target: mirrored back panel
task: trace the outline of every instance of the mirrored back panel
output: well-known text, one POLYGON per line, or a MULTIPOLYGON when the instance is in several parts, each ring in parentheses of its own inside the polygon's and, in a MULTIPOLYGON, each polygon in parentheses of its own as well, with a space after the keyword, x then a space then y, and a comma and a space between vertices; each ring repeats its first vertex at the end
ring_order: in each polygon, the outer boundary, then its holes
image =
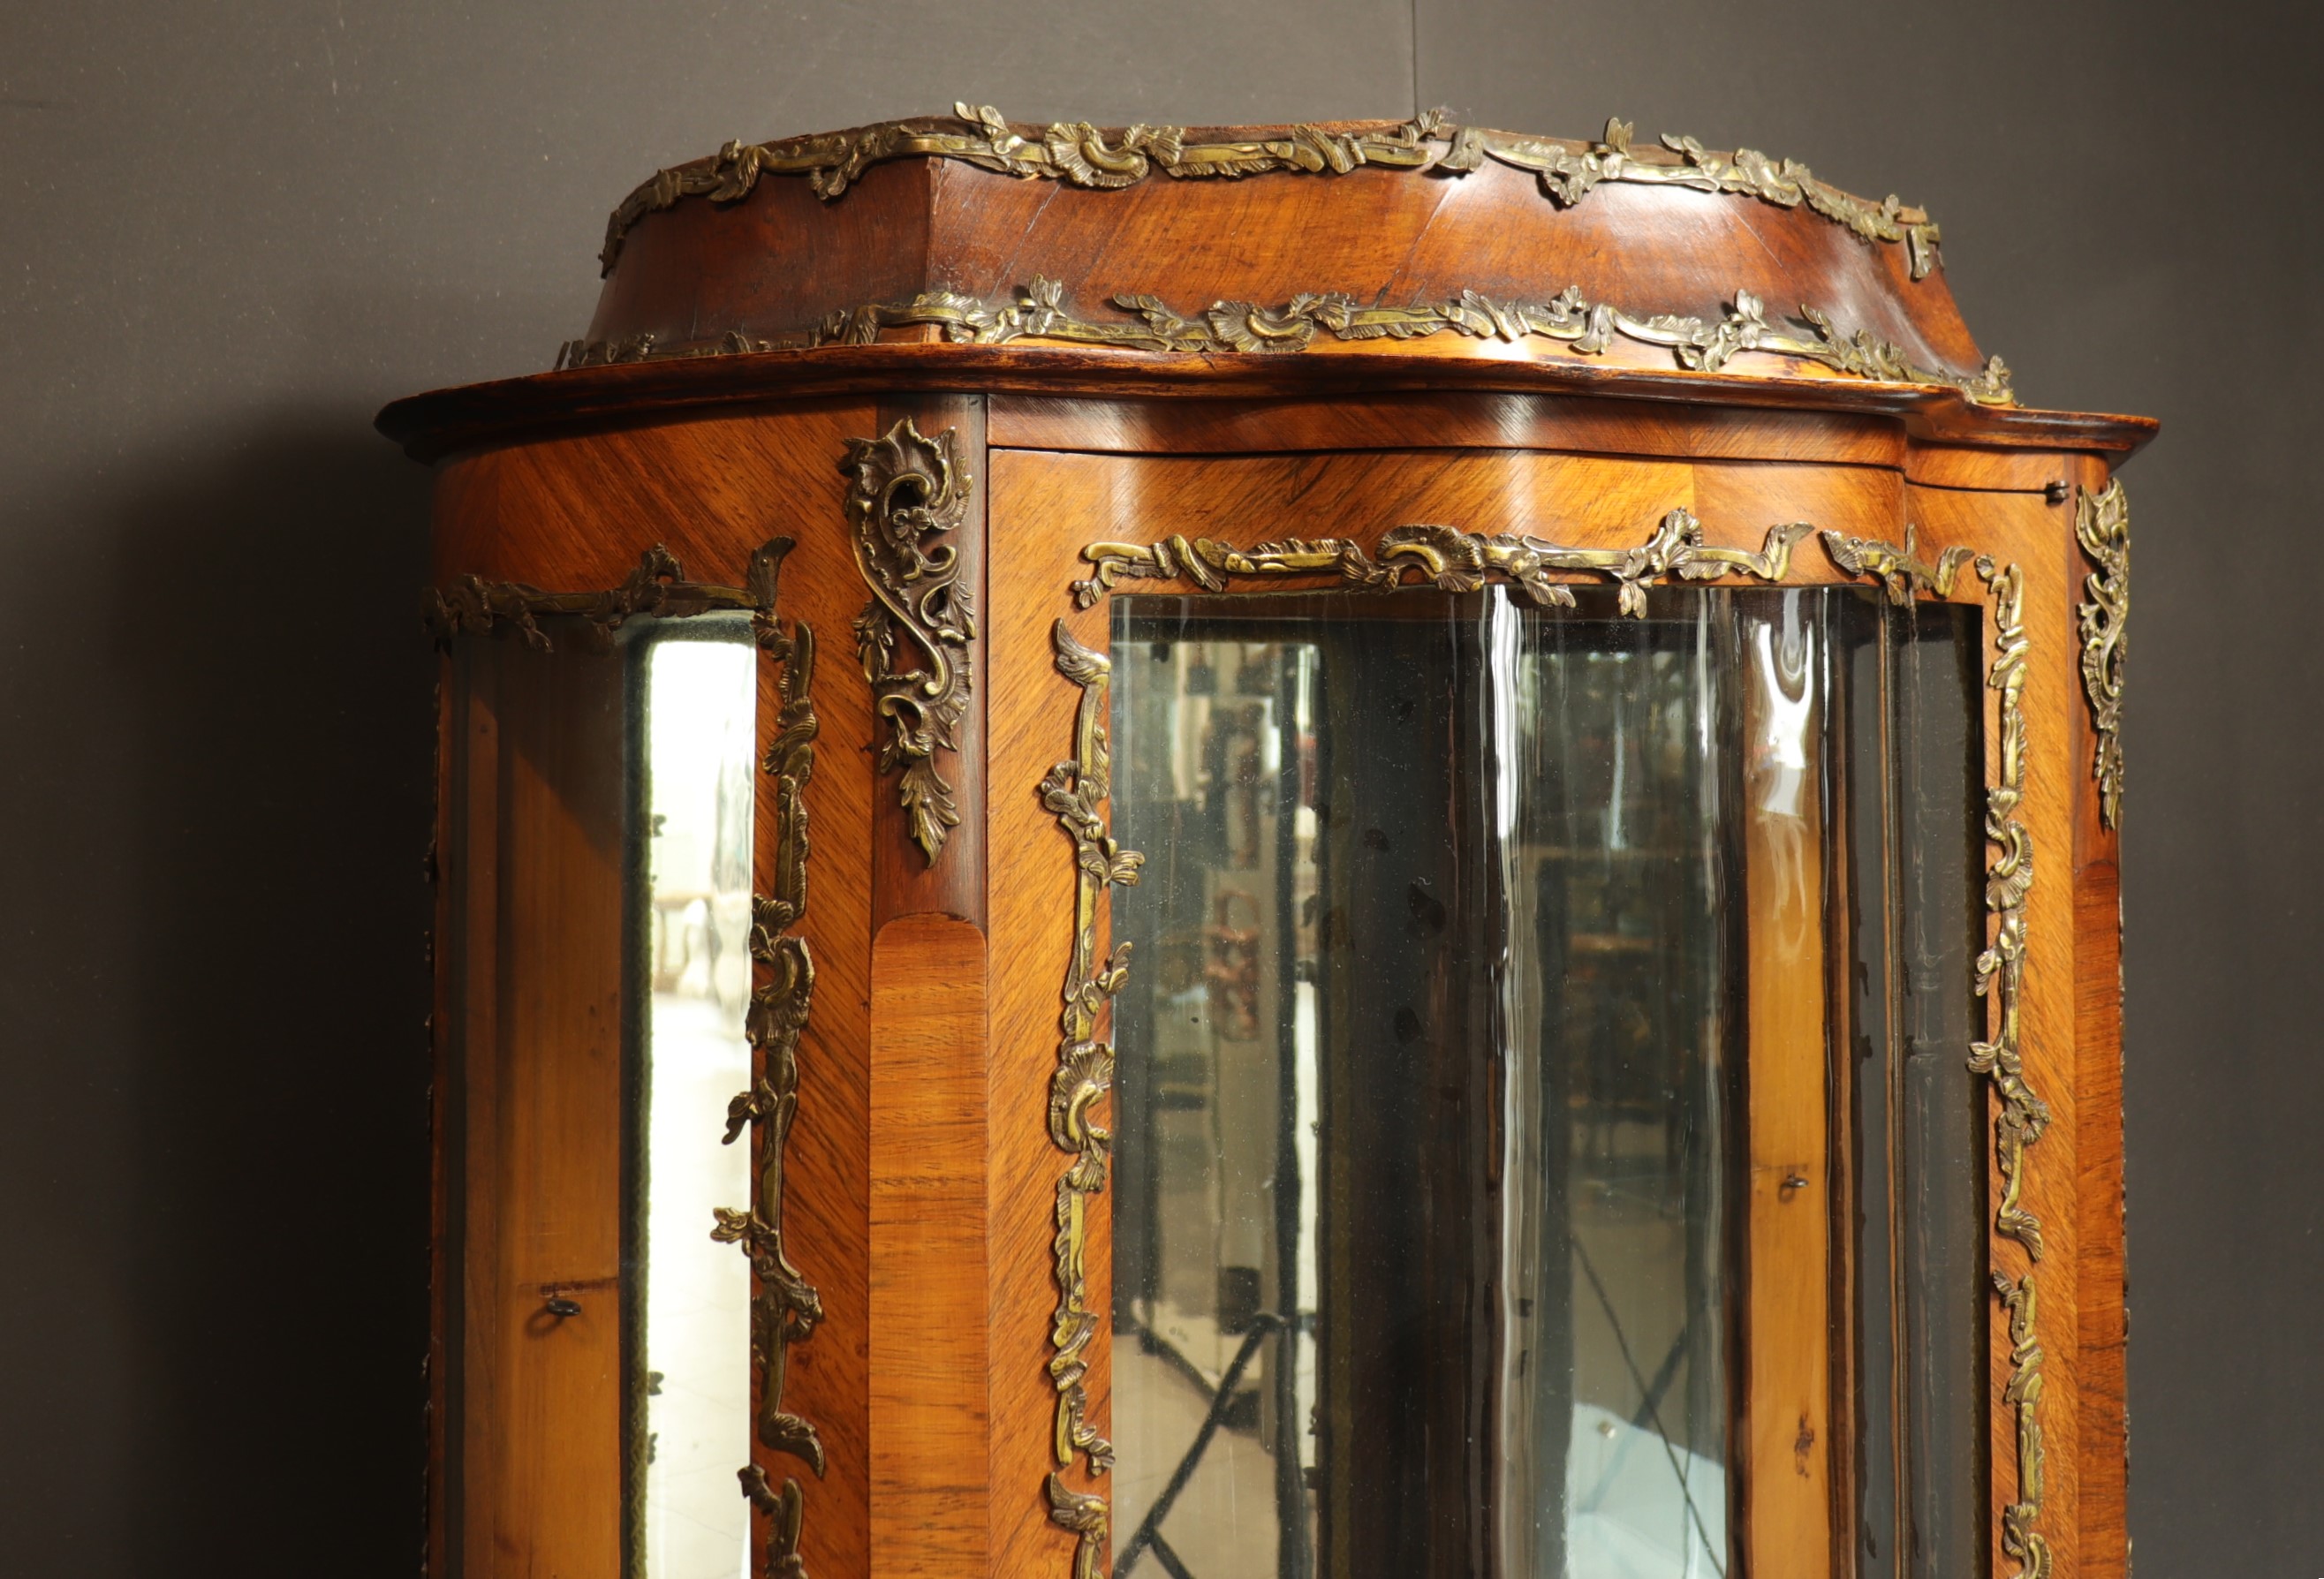
POLYGON ((1724 1575, 1759 1473, 1752 1437, 1754 1277, 1794 1285, 1829 1328, 1804 1345, 1832 1397, 1866 1400, 1830 1492, 1860 1501, 1873 1572, 1955 1574, 1978 1545, 1982 1309, 1976 1097, 1966 1069, 1978 757, 1973 610, 1896 609, 1856 590, 1655 590, 1638 619, 1590 591, 1551 610, 1496 587, 1461 595, 1117 596, 1112 624, 1113 832, 1148 858, 1137 886, 1114 891, 1111 926, 1139 962, 1115 1007, 1114 1573, 1226 1579, 1377 1575, 1724 1575), (1749 1118, 1754 1069, 1784 1059, 1829 1091, 1824 1156, 1765 1177, 1749 1118), (1851 830, 1846 859, 1817 859, 1825 830, 1851 830))

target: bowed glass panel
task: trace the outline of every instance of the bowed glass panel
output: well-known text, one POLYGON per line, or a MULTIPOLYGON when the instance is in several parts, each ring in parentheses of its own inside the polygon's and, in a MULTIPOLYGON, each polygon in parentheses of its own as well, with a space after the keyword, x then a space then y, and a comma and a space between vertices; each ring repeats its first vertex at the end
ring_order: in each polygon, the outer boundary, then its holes
POLYGON ((1954 1017, 1928 1024, 1930 1045, 1967 1027, 1964 879, 1973 887, 1973 693, 1960 692, 1962 610, 1897 618, 1858 591, 1655 590, 1640 620, 1591 588, 1553 611, 1492 586, 1477 592, 1114 599, 1112 830, 1148 858, 1139 885, 1112 893, 1112 931, 1133 947, 1129 985, 1118 999, 1113 1290, 1114 1573, 1123 1575, 1303 1579, 1307 1575, 1722 1576, 1735 1566, 1752 1497, 1746 1421, 1751 1342, 1747 1271, 1758 1210, 1832 1214, 1815 1260, 1761 1271, 1813 1281, 1814 1363, 1891 1403, 1842 1427, 1859 1450, 1842 1473, 1893 1549, 1901 1502, 1940 1527, 1964 1500, 1976 1539, 1975 1464, 1928 1448, 1907 1463, 1895 1424, 1978 1397, 1960 1363, 1982 1340, 1977 1285, 1955 1286, 1979 1225, 1947 1207, 1915 1247, 1848 1231, 1848 1211, 1895 1222, 1890 1173, 1982 1187, 1957 1152, 1977 1121, 1969 1080, 1894 1071, 1889 1024, 1837 991, 1844 955, 1869 958, 1863 993, 1893 1001, 1896 849, 1950 831, 1921 869, 1947 937, 1916 963, 1954 1017), (1869 1189, 1775 1190, 1749 1206, 1752 932, 1838 903, 1858 907, 1785 992, 1812 1005, 1812 1077, 1830 1067, 1836 1134, 1877 1125, 1869 1189), (1938 1377, 1865 1336, 1932 1299, 1950 1343, 1938 1377), (1898 784, 1898 741, 1925 709, 1950 710, 1950 756, 1898 784), (1951 685, 1899 686, 1925 623, 1951 685), (1842 830, 1858 838, 1838 859, 1808 858, 1842 830), (1869 1075, 1831 1054, 1869 1046, 1869 1075), (1806 887, 1788 911, 1766 895, 1806 887))

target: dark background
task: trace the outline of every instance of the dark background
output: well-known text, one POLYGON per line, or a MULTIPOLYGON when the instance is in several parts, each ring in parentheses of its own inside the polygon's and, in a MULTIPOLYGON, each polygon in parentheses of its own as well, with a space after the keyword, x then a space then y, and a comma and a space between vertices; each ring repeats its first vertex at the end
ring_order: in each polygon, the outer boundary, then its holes
POLYGON ((1924 203, 1943 223, 1950 284, 1986 349, 2006 354, 2029 404, 2159 415, 2164 436, 2128 473, 2139 541, 2126 827, 2134 1536, 2144 1574, 2323 1573, 2324 1066, 2312 1021, 2318 932, 2316 528, 2308 489, 2319 414, 2319 178, 2310 153, 2320 29, 2310 6, 2016 3, 1584 5, 1440 0, 768 5, 709 0, 35 5, 0 10, 0 514, 6 558, 0 721, 0 1569, 33 1575, 411 1575, 419 1564, 423 1253, 424 895, 431 665, 417 624, 428 479, 369 428, 381 403, 423 388, 541 370, 589 318, 604 212, 655 167, 752 139, 988 101, 1017 118, 1220 122, 1399 115, 1433 104, 1511 130, 1592 135, 1607 117, 1799 158, 1845 188, 1924 203))

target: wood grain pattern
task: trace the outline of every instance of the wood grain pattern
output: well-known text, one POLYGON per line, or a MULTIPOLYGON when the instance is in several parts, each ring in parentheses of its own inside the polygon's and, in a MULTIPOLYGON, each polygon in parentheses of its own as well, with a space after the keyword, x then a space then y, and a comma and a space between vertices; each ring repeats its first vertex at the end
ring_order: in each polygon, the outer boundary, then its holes
POLYGON ((1468 359, 1362 349, 1300 355, 1179 353, 1049 345, 888 343, 593 367, 438 390, 392 403, 377 416, 378 429, 424 461, 482 447, 681 417, 718 417, 770 402, 941 390, 1132 398, 1329 399, 1392 392, 1545 393, 1628 399, 1646 405, 1790 409, 1899 418, 1913 436, 1997 447, 2131 453, 2153 437, 2158 425, 2145 418, 1978 406, 1951 389, 1766 372, 1743 376, 1655 367, 1624 368, 1581 357, 1540 361, 1468 359))
MULTIPOLYGON (((828 1458, 824 1478, 807 1477, 802 1552, 811 1574, 864 1573, 870 1530, 868 1405, 869 987, 872 725, 868 692, 854 666, 851 625, 865 597, 846 537, 841 456, 845 436, 871 432, 877 412, 869 401, 798 406, 782 416, 639 427, 480 454, 447 465, 438 478, 434 548, 438 585, 465 572, 561 591, 618 585, 650 546, 663 542, 699 580, 739 583, 752 549, 772 535, 798 539, 781 574, 781 612, 813 628, 821 651, 813 693, 822 729, 807 798, 810 822, 809 905, 801 931, 814 950, 818 986, 801 1047, 801 1104, 787 1152, 786 1236, 793 1259, 820 1294, 825 1319, 812 1339, 792 1349, 784 1406, 817 1425, 828 1458)), ((761 891, 769 888, 777 820, 772 781, 761 774, 755 825, 761 891)), ((771 666, 761 664, 761 739, 770 739, 777 701, 771 666)), ((472 1453, 459 1470, 472 1501, 496 1471, 472 1453)), ((502 1456, 538 1452, 537 1430, 500 1445, 502 1456)), ((795 1461, 772 1454, 761 1459, 770 1476, 802 1473, 795 1461)), ((457 994, 466 1013, 482 1013, 472 994, 457 994)))
MULTIPOLYGON (((1471 290, 1496 300, 1548 300, 1569 288, 1635 314, 1711 314, 1741 291, 1762 297, 1779 315, 1812 300, 1846 326, 1900 344, 1921 363, 1969 369, 1983 361, 1940 272, 1913 282, 1901 245, 1869 246, 1811 211, 1665 188, 1604 184, 1570 208, 1549 200, 1532 173, 1489 162, 1467 174, 1417 174, 1370 166, 1324 179, 1285 172, 1232 179, 1149 179, 1111 190, 1021 179, 954 161, 911 158, 877 168, 837 202, 819 207, 800 179, 764 178, 739 202, 689 201, 646 216, 629 233, 586 337, 604 341, 651 333, 665 345, 807 328, 834 311, 942 289, 1001 300, 1036 278, 1062 282, 1083 311, 1099 312, 1120 293, 1157 293, 1180 312, 1197 312, 1221 299, 1278 306, 1303 293, 1336 293, 1393 304, 1442 301, 1471 290)), ((1469 355, 1509 354, 1509 348, 1468 340, 1469 355)))
POLYGON ((1739 1473, 1741 1516, 1736 1542, 1748 1572, 1808 1578, 1831 1574, 1836 1521, 1832 1488, 1831 1173, 1824 892, 1827 830, 1817 778, 1787 759, 1786 746, 1812 745, 1820 724, 1796 711, 1812 681, 1813 656, 1779 652, 1784 632, 1761 629, 1766 649, 1744 654, 1743 725, 1746 743, 1743 860, 1748 1021, 1745 1296, 1739 1473), (1795 666, 1794 690, 1781 676, 1795 666))
POLYGON ((762 180, 747 206, 685 202, 651 216, 656 239, 644 243, 646 263, 637 262, 634 245, 624 244, 623 266, 607 275, 586 338, 607 339, 645 332, 673 341, 715 337, 726 326, 776 309, 793 312, 810 301, 829 304, 808 313, 810 319, 833 306, 908 298, 926 288, 925 261, 928 254, 930 171, 921 161, 898 161, 868 169, 839 204, 826 204, 802 179, 762 180), (755 253, 759 267, 703 269, 700 260, 715 254, 742 262, 755 253), (651 260, 657 249, 668 262, 659 268, 651 260))
POLYGON ((2075 458, 2042 450, 2004 451, 1973 445, 1918 442, 1909 446, 1904 465, 1908 480, 1919 486, 2000 491, 2040 492, 2071 474, 2075 458))
MULTIPOLYGON (((864 594, 845 537, 839 438, 872 419, 869 409, 814 413, 803 420, 758 426, 749 433, 672 431, 670 439, 707 440, 720 454, 737 457, 749 491, 718 507, 733 538, 775 530, 798 539, 781 571, 780 611, 815 631, 818 655, 813 695, 820 724, 814 776, 806 793, 810 823, 809 904, 802 930, 814 950, 818 985, 801 1046, 801 1104, 787 1152, 785 1223, 795 1260, 821 1292, 826 1319, 811 1341, 792 1349, 785 1404, 816 1423, 827 1452, 826 1473, 809 1483, 802 1548, 809 1575, 862 1574, 869 1561, 871 1500, 868 1406, 871 1317, 868 1271, 870 1146, 870 959, 875 723, 869 692, 855 664, 851 628, 864 594)), ((760 775, 758 885, 764 889, 774 856, 774 781, 760 775)), ((774 738, 773 666, 761 664, 761 742, 774 738)), ((706 461, 683 450, 657 464, 700 466, 706 461)), ((764 1458, 770 1474, 788 1460, 764 1458)))
MULTIPOLYGON (((818 1425, 830 1467, 806 1483, 807 1572, 1065 1574, 1074 1542, 1049 1520, 1053 1190, 1065 1164, 1044 1124, 1072 916, 1073 850, 1034 785, 1068 751, 1076 690, 1054 667, 1051 621, 1103 650, 1106 610, 1071 608, 1083 544, 1184 534, 1246 546, 1286 537, 1377 538, 1407 521, 1629 549, 1672 508, 1694 511, 1711 544, 1752 549, 1785 520, 1895 541, 1915 521, 1924 555, 1958 544, 2024 567, 2030 828, 2037 849, 2024 1009, 2027 1071, 2054 1118, 2028 1157, 2026 1197, 2048 1239, 2038 1273, 2051 1579, 2125 1571, 2117 841, 2097 823, 2072 614, 2082 574, 2069 519, 2040 489, 2066 474, 2092 485, 2153 427, 2137 420, 1978 412, 1929 390, 1367 353, 1227 359, 1033 348, 886 344, 558 374, 404 403, 385 422, 422 454, 454 449, 437 487, 437 569, 568 590, 613 586, 659 540, 700 580, 738 580, 752 546, 779 532, 799 542, 782 571, 782 612, 811 625, 820 644, 807 934, 819 972, 789 1157, 786 1224, 794 1258, 824 1298, 825 1325, 793 1353, 786 1405, 818 1425), (840 455, 905 412, 955 429, 977 489, 978 700, 961 757, 964 822, 936 874, 900 840, 849 627, 867 598, 847 535, 840 455)), ((617 1348, 586 1315, 538 1336, 522 1327, 545 1282, 614 1276, 587 1236, 548 1244, 549 1216, 615 1223, 604 1179, 560 1172, 549 1154, 605 1123, 571 1065, 480 1065, 459 1049, 585 1047, 605 1001, 481 989, 517 976, 547 914, 595 904, 587 862, 497 843, 516 795, 529 829, 555 827, 553 796, 526 789, 493 711, 447 699, 446 747, 512 763, 507 776, 445 767, 445 829, 464 828, 460 859, 498 886, 447 887, 440 910, 438 1335, 432 1355, 431 1551, 496 1573, 512 1542, 577 1577, 618 1563, 617 1348)), ((1831 1355, 1821 913, 1796 897, 1820 889, 1824 832, 1760 823, 1747 851, 1752 994, 1742 1485, 1741 1552, 1755 1575, 1822 1574, 1844 1509, 1831 1355)), ((1111 1213, 1096 1211, 1086 1259, 1093 1305, 1111 1290, 1111 1213)), ((2015 1424, 1991 1415, 1996 1504, 2015 1494, 2015 1424)), ((1091 1353, 1092 1421, 1110 1435, 1110 1323, 1091 1353)), ((1794 551, 1794 585, 1847 580, 1811 538, 1794 551)), ((761 863, 771 858, 774 803, 761 785, 761 863)), ((2007 1335, 1994 1322, 1995 1388, 2006 1377, 2007 1335)), ((2027 1270, 2006 1244, 1996 1269, 2027 1270)), ((1077 1466, 1068 1485, 1106 1491, 1077 1466)))
POLYGON ((467 652, 453 776, 464 796, 450 852, 463 921, 456 934, 463 1015, 458 1060, 464 1112, 456 1138, 463 1174, 461 1360, 456 1392, 461 1441, 456 1540, 466 1574, 536 1573, 611 1579, 620 1572, 622 1309, 623 714, 621 665, 538 654, 516 643, 485 643, 467 652), (544 1308, 551 1296, 569 1298, 580 1309, 560 1318, 544 1308))
MULTIPOLYGON (((1901 529, 1903 480, 1893 471, 1768 463, 1628 460, 1549 452, 1417 450, 1279 455, 1112 457, 1081 454, 995 451, 994 469, 1056 480, 1058 514, 1030 516, 995 527, 1006 561, 1032 557, 1064 573, 1058 592, 1090 570, 1076 555, 1083 544, 1110 540, 1148 541, 1175 534, 1246 546, 1285 538, 1349 537, 1369 551, 1387 530, 1411 522, 1434 522, 1465 532, 1534 534, 1568 546, 1630 548, 1645 543, 1667 511, 1683 507, 1701 517, 1707 544, 1758 550, 1770 527, 1800 519, 1857 535, 1893 535, 1901 529)), ((1793 554, 1790 580, 1811 583, 1846 580, 1813 543, 1802 543, 1793 554)), ((1007 601, 1012 581, 997 581, 996 598, 1007 601)), ((1328 573, 1304 584, 1336 585, 1328 573)), ((1153 584, 1130 582, 1123 591, 1153 590, 1153 584)), ((1265 586, 1296 584, 1269 577, 1265 586)))
POLYGON ((1334 398, 1183 400, 1003 395, 991 400, 991 441, 996 447, 1169 454, 1219 454, 1410 448, 1529 448, 1676 458, 1811 461, 1831 464, 1903 465, 1906 445, 1904 425, 1895 419, 1868 415, 1771 412, 1710 405, 1683 408, 1587 397, 1449 392, 1425 396, 1357 394, 1334 398))
MULTIPOLYGON (((986 460, 993 535, 1002 546, 990 563, 989 844, 1000 855, 991 888, 992 1033, 989 1066, 991 1326, 991 1573, 1064 1576, 1069 1570, 1074 1538, 1049 1523, 1046 1497, 1056 1397, 1049 1372, 1055 1190, 1070 1158, 1050 1143, 1046 1115, 1074 920, 1074 848, 1036 792, 1051 766, 1073 754, 1073 721, 1080 691, 1056 670, 1049 625, 1065 616, 1084 643, 1104 651, 1106 626, 1102 610, 1074 615, 1065 590, 1080 567, 1075 553, 1090 524, 1112 520, 1108 495, 1057 487, 1025 457, 995 450, 986 460)), ((1092 1347, 1091 1419, 1100 1434, 1110 1434, 1111 1325, 1102 1321, 1092 1347)), ((1110 1235, 1098 1233, 1087 1256, 1088 1288, 1102 1301, 1111 1287, 1110 1235)), ((1074 1470, 1066 1478, 1074 1490, 1108 1493, 1107 1483, 1074 1470)), ((1102 1197, 1092 1226, 1111 1227, 1102 1197)))
MULTIPOLYGON (((2080 1221, 2078 1340, 2082 1409, 2080 1476, 2082 1570, 2088 1579, 2122 1579, 2130 1567, 2127 1504, 2128 1424, 2126 1373, 2128 1296, 2122 1097, 2124 1056, 2119 832, 2104 825, 2091 766, 2097 746, 2088 707, 2077 705, 2061 772, 2072 776, 2076 1058, 2073 1114, 2079 1150, 2077 1207, 2080 1221)), ((2052 510, 2067 558, 2064 589, 2070 602, 2080 603, 2089 566, 2072 540, 2070 502, 2052 510)), ((2087 458, 2073 465, 2074 481, 2094 493, 2108 481, 2105 465, 2087 458)))
POLYGON ((948 916, 908 915, 881 925, 872 945, 871 1065, 872 1104, 870 1289, 872 1511, 871 1574, 877 1579, 991 1573, 986 1449, 989 1425, 985 1065, 988 1003, 984 937, 974 925, 948 916))

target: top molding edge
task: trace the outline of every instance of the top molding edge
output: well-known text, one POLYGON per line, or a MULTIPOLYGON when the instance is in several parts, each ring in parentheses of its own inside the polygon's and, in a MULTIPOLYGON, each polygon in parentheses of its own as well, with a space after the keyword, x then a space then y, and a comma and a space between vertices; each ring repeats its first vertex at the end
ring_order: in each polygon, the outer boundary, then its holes
POLYGON ((761 176, 805 176, 818 197, 835 201, 873 164, 914 156, 950 159, 1025 179, 1053 179, 1091 188, 1118 188, 1140 183, 1157 171, 1175 179, 1232 178, 1268 172, 1339 174, 1367 165, 1409 172, 1468 173, 1488 160, 1534 173, 1545 196, 1562 207, 1572 207, 1604 181, 1675 186, 1704 192, 1748 197, 1784 208, 1805 207, 1867 242, 1904 244, 1912 280, 1921 280, 1941 266, 1940 229, 1924 210, 1890 197, 1877 204, 1821 182, 1806 165, 1749 150, 1708 151, 1692 137, 1665 134, 1658 148, 1632 149, 1633 124, 1609 118, 1600 138, 1589 142, 1527 136, 1455 124, 1443 108, 1401 122, 1298 124, 1277 127, 1093 126, 1087 122, 1019 127, 993 108, 959 103, 953 117, 921 117, 759 143, 728 142, 715 155, 659 170, 612 211, 600 259, 603 276, 613 272, 628 233, 647 216, 695 196, 726 204, 748 196, 761 176))

